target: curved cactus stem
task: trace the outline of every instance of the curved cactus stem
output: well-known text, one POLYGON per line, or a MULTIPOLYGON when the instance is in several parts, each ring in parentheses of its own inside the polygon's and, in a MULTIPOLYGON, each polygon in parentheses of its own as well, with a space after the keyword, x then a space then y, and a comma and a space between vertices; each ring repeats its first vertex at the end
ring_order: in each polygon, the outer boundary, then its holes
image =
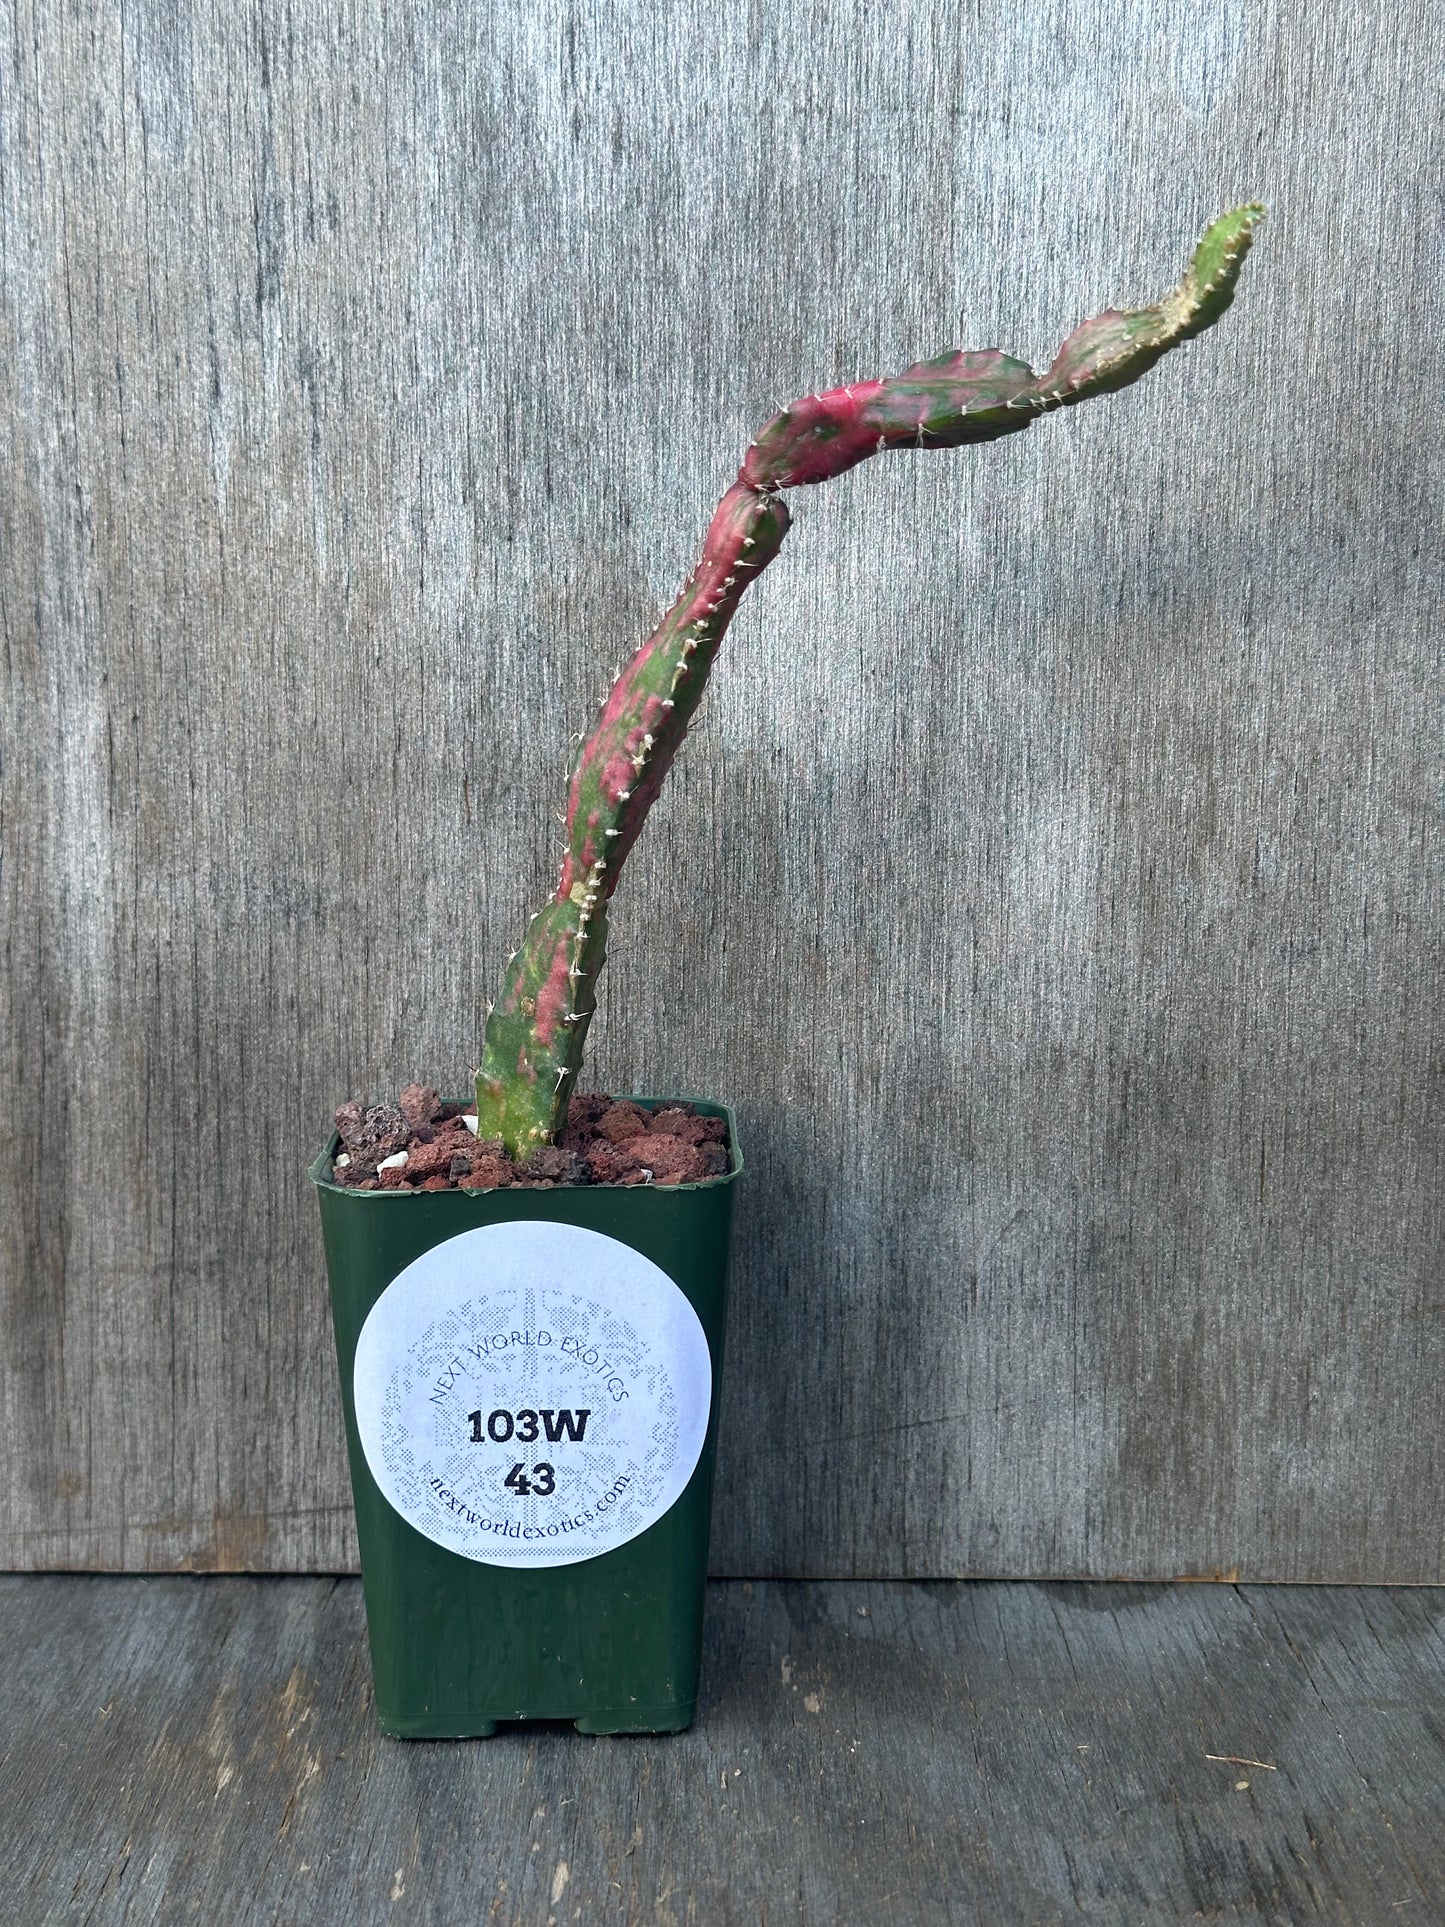
POLYGON ((709 528, 701 559, 671 611, 619 676, 593 731, 580 747, 571 779, 566 820, 568 841, 556 894, 534 920, 512 961, 486 1027, 485 1054, 477 1079, 478 1135, 502 1138, 514 1156, 549 1141, 564 1120, 595 1001, 595 984, 605 956, 606 907, 623 861, 658 793, 701 697, 713 657, 747 584, 776 553, 790 525, 787 507, 777 496, 738 483, 724 496, 709 528))
POLYGON ((487 1022, 483 1063, 477 1075, 478 1135, 501 1138, 514 1156, 549 1141, 565 1119, 605 956, 606 909, 621 867, 661 786, 701 697, 713 657, 746 586, 779 551, 790 522, 780 489, 827 480, 886 448, 948 448, 1017 433, 1042 414, 1131 384, 1172 348, 1206 329, 1226 311, 1263 209, 1252 203, 1220 218, 1206 231, 1179 286, 1152 308, 1102 313, 1071 333, 1043 376, 997 350, 953 352, 916 365, 895 378, 858 383, 802 399, 772 418, 759 433, 710 525, 700 562, 672 609, 619 676, 573 767, 566 818, 568 841, 557 892, 530 925, 487 1022))
POLYGON ((1230 306, 1238 276, 1264 209, 1252 203, 1220 218, 1206 231, 1179 286, 1155 306, 1132 312, 1110 310, 1081 325, 1065 341, 1047 372, 1040 377, 1025 363, 994 350, 954 352, 916 365, 894 378, 854 384, 795 402, 765 425, 749 450, 740 476, 755 488, 776 489, 830 479, 882 449, 950 447, 987 441, 1020 431, 1039 415, 1133 384, 1169 350, 1208 328, 1230 306))

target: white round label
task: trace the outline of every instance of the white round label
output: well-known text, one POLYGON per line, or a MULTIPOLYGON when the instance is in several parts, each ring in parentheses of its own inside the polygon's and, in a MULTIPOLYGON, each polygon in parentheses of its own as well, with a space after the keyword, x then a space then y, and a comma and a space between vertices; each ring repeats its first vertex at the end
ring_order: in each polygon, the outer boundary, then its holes
POLYGON ((705 1442, 711 1399, 711 1362, 705 1333, 689 1301, 658 1265, 618 1240, 577 1226, 517 1221, 472 1229, 429 1250, 398 1274, 373 1306, 358 1341, 354 1372, 356 1423, 367 1463, 384 1497, 421 1534, 465 1558, 508 1567, 552 1567, 593 1558, 639 1535, 674 1504, 690 1480, 705 1442))

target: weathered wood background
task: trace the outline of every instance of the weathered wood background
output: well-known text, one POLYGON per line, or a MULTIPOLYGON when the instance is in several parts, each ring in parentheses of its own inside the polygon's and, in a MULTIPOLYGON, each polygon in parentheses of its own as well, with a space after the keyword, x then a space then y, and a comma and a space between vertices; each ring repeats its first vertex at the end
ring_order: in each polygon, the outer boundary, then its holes
POLYGON ((486 1744, 394 1745, 376 1728, 360 1587, 352 1580, 0 1576, 0 1785, 0 1862, 16 1927, 337 1927, 576 1927, 852 1927, 1193 1927, 1438 1927, 1445 1870, 1440 1788, 1445 1772, 1445 1594, 1433 1589, 734 1582, 709 1590, 699 1723, 687 1734, 589 1745, 562 1724, 504 1727, 486 1744))
POLYGON ((354 1555, 319 1243, 303 1167, 340 1097, 465 1077, 489 984, 551 876, 566 740, 678 582, 753 426, 785 397, 965 343, 1044 357, 1084 313, 1162 292, 1213 211, 1256 195, 1273 210, 1234 313, 1136 389, 989 450, 881 461, 805 497, 786 553, 743 608, 702 724, 623 888, 595 1069, 611 1087, 711 1092, 738 1103, 748 1155, 714 1561, 727 1574, 1240 1574, 1274 1579, 1441 1579, 1440 768, 1442 129, 1438 35, 1426 8, 1134 0, 1017 9, 500 0, 495 4, 7 6, 1 119, 4 743, 3 1561, 25 1567, 336 1569, 354 1555))

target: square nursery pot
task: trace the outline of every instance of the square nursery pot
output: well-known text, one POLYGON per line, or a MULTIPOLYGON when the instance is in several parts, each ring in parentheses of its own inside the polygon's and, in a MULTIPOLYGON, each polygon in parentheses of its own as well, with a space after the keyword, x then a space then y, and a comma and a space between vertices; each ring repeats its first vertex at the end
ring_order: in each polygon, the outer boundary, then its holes
POLYGON ((394 1737, 490 1736, 499 1722, 559 1718, 588 1733, 670 1732, 690 1725, 696 1704, 734 1188, 742 1166, 730 1111, 700 1102, 699 1113, 728 1119, 733 1169, 727 1176, 687 1185, 428 1192, 357 1192, 329 1182, 336 1136, 308 1170, 318 1191, 342 1389, 379 1724, 394 1737))

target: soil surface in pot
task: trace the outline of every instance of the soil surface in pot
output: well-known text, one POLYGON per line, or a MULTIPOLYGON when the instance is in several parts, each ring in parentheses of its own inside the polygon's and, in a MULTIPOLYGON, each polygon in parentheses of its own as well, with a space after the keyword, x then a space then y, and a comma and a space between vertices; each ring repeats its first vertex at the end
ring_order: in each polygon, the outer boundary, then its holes
POLYGON ((442 1103, 436 1090, 412 1083, 394 1105, 368 1106, 355 1099, 334 1113, 341 1143, 331 1171, 334 1184, 365 1190, 433 1191, 454 1189, 549 1188, 559 1185, 676 1185, 728 1174, 732 1167, 726 1120, 698 1115, 693 1106, 681 1103, 653 1111, 594 1092, 573 1095, 566 1125, 554 1144, 538 1148, 520 1163, 508 1157, 500 1140, 478 1140, 467 1122, 464 1105, 442 1103))

